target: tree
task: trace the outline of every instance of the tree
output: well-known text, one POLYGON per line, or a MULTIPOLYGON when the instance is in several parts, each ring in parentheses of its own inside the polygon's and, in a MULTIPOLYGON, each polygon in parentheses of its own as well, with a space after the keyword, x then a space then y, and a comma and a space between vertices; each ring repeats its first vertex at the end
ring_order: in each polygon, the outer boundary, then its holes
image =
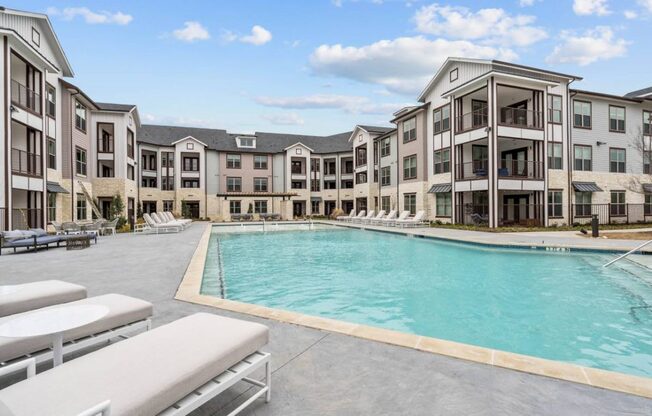
POLYGON ((124 203, 120 195, 121 194, 116 194, 113 198, 110 207, 109 216, 108 220, 112 220, 118 217, 122 216, 123 213, 125 208, 124 203))
POLYGON ((643 175, 628 175, 628 178, 622 184, 627 190, 641 194, 646 193, 642 186, 645 184, 652 184, 652 143, 650 135, 650 132, 644 132, 640 127, 638 131, 633 137, 631 146, 640 157, 643 162, 643 175))

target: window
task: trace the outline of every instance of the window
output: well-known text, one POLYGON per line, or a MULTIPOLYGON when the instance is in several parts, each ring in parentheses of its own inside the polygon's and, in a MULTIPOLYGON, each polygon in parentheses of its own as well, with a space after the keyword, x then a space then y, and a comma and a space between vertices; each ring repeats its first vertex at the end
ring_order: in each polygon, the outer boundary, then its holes
POLYGON ((349 174, 353 173, 353 160, 351 159, 345 159, 347 160, 343 160, 344 168, 344 174, 349 174))
POLYGON ((389 156, 391 153, 391 138, 389 137, 385 137, 387 138, 383 138, 380 142, 380 156, 383 157, 389 156))
POLYGON ((591 192, 575 192, 575 198, 576 202, 575 207, 575 215, 578 217, 584 217, 591 216, 591 212, 592 194, 591 192))
POLYGON ((56 193, 48 193, 48 201, 47 199, 48 207, 47 205, 48 213, 48 220, 51 221, 56 221, 56 193))
POLYGON ((356 148, 356 167, 363 166, 367 164, 367 151, 366 144, 365 146, 361 146, 356 148))
POLYGON ((458 78, 458 68, 454 68, 456 69, 451 70, 449 74, 449 81, 452 82, 457 80, 458 78))
POLYGON ((86 200, 84 194, 77 194, 76 209, 76 219, 79 220, 86 220, 87 218, 87 205, 86 200))
POLYGON ((182 160, 183 164, 183 171, 199 171, 199 157, 197 156, 183 156, 182 160))
POLYGON ((403 161, 403 180, 409 179, 413 179, 417 177, 417 160, 416 155, 412 155, 404 158, 403 161))
POLYGON ((434 134, 437 134, 446 131, 450 129, 450 105, 446 105, 434 110, 433 112, 434 134))
POLYGON ((55 139, 51 138, 48 138, 48 148, 47 146, 48 154, 48 163, 47 167, 51 169, 56 169, 56 143, 55 139))
POLYGON ((609 131, 623 133, 625 132, 625 108, 623 107, 609 105, 609 131))
POLYGON ((610 148, 609 152, 610 172, 617 173, 625 173, 626 153, 625 149, 615 148, 610 148))
POLYGON ((582 101, 574 100, 574 126, 581 128, 591 128, 591 103, 582 101))
POLYGON ((255 148, 256 146, 256 142, 255 138, 251 137, 238 137, 236 141, 237 141, 238 147, 243 148, 255 148))
POLYGON ((145 177, 141 179, 141 186, 145 188, 157 188, 157 179, 155 178, 149 178, 145 177))
POLYGON ((434 152, 434 173, 436 174, 450 172, 450 148, 438 150, 434 152))
POLYGON ((240 214, 241 212, 241 201, 237 200, 231 200, 229 204, 229 210, 230 214, 240 214))
POLYGON ((78 147, 76 147, 76 174, 82 176, 87 176, 87 154, 86 150, 78 147))
POLYGON ((226 157, 226 166, 227 168, 236 169, 240 169, 241 167, 241 155, 237 154, 227 154, 226 157))
POLYGON ((452 196, 450 192, 443 193, 435 193, 436 203, 436 216, 441 217, 451 217, 452 213, 452 196))
POLYGON ((301 161, 299 160, 292 160, 291 163, 291 173, 294 174, 302 174, 303 172, 303 165, 301 161))
POLYGON ((387 167, 382 167, 380 171, 381 181, 381 186, 387 186, 391 185, 391 167, 389 166, 385 166, 387 167))
POLYGON ((583 145, 575 145, 574 148, 575 159, 574 165, 574 169, 580 171, 592 171, 592 147, 583 145))
POLYGON ((327 159, 329 160, 324 160, 324 175, 336 175, 336 160, 334 159, 327 159))
POLYGON ((320 159, 314 158, 312 158, 311 161, 311 172, 320 172, 320 159))
POLYGON ((549 190, 548 195, 548 216, 551 218, 560 218, 563 216, 562 211, 562 195, 563 195, 561 190, 549 190))
POLYGON ((549 123, 560 124, 562 123, 562 96, 549 94, 548 97, 549 123))
POLYGON ((365 172, 358 172, 360 173, 356 173, 356 184, 362 184, 367 182, 367 173, 365 172))
POLYGON ((403 121, 403 141, 404 143, 416 140, 416 117, 403 121))
POLYGON ((563 161, 562 157, 563 147, 561 143, 557 143, 549 142, 548 145, 548 169, 563 169, 563 161))
POLYGON ((330 190, 337 189, 337 182, 335 181, 326 181, 325 179, 324 184, 324 189, 326 190, 330 190))
POLYGON ((611 195, 610 214, 612 216, 626 216, 626 195, 625 191, 611 191, 611 195))
POLYGON ((292 181, 291 184, 291 189, 304 189, 305 187, 304 182, 302 181, 292 181))
POLYGON ((311 192, 319 192, 320 190, 320 180, 318 179, 311 179, 311 192))
POLYGON ((174 201, 170 200, 164 200, 163 203, 163 211, 166 212, 171 212, 175 209, 173 207, 174 205, 174 201))
POLYGON ((652 172, 651 166, 652 162, 652 151, 647 150, 649 151, 643 151, 643 173, 647 174, 651 174, 652 172))
POLYGON ((644 197, 644 216, 648 216, 652 215, 652 193, 646 193, 644 197))
POLYGON ((172 152, 162 152, 161 155, 161 166, 164 168, 174 168, 174 153, 172 152))
POLYGON ((404 194, 404 210, 409 211, 411 216, 416 214, 416 196, 415 192, 410 194, 404 194))
POLYGON ((347 179, 349 180, 342 180, 341 183, 341 188, 344 189, 351 189, 354 187, 353 184, 353 180, 347 179))
POLYGON ((75 101, 75 127, 81 131, 86 132, 86 125, 87 111, 86 107, 79 102, 80 101, 75 101))
POLYGON ((262 178, 258 177, 260 178, 254 178, 254 191, 257 192, 267 192, 268 188, 268 179, 266 178, 262 178))
POLYGON ((170 176, 163 176, 161 179, 161 189, 164 190, 174 190, 174 178, 170 176))
POLYGON ((56 91, 54 87, 47 85, 46 90, 46 114, 52 118, 56 118, 56 91))
POLYGON ((195 178, 182 178, 182 188, 199 188, 199 183, 200 185, 199 179, 195 178))
POLYGON ((384 211, 389 212, 391 209, 391 197, 389 196, 382 196, 381 199, 381 210, 386 210, 384 211))
POLYGON ((265 214, 268 212, 267 209, 267 201, 265 200, 257 200, 255 201, 254 202, 254 213, 261 214, 265 214))
POLYGON ((648 111, 643 111, 643 134, 646 135, 652 135, 652 112, 648 111))
POLYGON ((130 158, 134 159, 134 133, 129 129, 127 129, 127 156, 130 158))
POLYGON ((127 178, 130 180, 134 180, 135 175, 134 174, 134 166, 130 165, 127 165, 127 178))
POLYGON ((227 184, 227 192, 241 192, 241 178, 239 177, 228 177, 226 178, 227 184))
POLYGON ((314 215, 319 215, 320 207, 320 201, 318 200, 312 200, 311 203, 311 213, 314 215))
POLYGON ((268 165, 268 156, 266 155, 255 155, 254 158, 254 169, 267 169, 268 165))

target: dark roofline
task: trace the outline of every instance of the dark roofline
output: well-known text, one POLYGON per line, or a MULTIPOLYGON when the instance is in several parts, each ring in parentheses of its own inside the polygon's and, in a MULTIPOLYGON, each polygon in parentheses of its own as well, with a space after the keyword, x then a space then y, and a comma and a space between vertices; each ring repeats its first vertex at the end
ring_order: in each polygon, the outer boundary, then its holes
POLYGON ((391 120, 390 121, 391 123, 395 123, 395 121, 403 118, 419 111, 427 108, 430 104, 430 102, 417 106, 406 112, 395 117, 391 120))
POLYGON ((96 102, 96 103, 100 110, 105 111, 126 112, 130 112, 137 106, 130 104, 109 103, 103 102, 96 102))
POLYGON ((392 128, 392 129, 378 136, 373 139, 374 141, 378 141, 390 136, 395 133, 397 132, 397 130, 396 128, 392 128))
POLYGON ((99 105, 85 93, 82 89, 71 83, 63 79, 60 79, 61 83, 68 89, 74 89, 78 91, 82 96, 94 106, 98 109, 99 109, 99 105))
POLYGON ((572 93, 584 95, 588 95, 600 97, 615 100, 627 101, 632 102, 641 103, 646 100, 643 98, 635 98, 610 94, 595 92, 585 90, 573 89, 568 90, 572 93))
POLYGON ((652 94, 652 87, 649 87, 645 88, 633 91, 626 94, 625 93, 625 97, 634 98, 646 98, 644 97, 640 97, 640 95, 645 95, 652 94))
POLYGON ((494 64, 509 66, 523 69, 536 72, 546 73, 576 80, 582 80, 583 78, 578 76, 566 74, 534 67, 497 60, 490 61, 494 64))

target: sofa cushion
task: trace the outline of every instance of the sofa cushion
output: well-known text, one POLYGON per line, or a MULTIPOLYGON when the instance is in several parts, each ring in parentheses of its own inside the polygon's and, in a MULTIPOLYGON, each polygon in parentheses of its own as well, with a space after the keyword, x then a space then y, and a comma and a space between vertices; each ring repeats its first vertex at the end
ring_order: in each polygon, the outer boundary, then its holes
POLYGON ((71 302, 86 298, 87 294, 86 288, 79 285, 57 280, 46 280, 31 283, 27 283, 13 286, 15 290, 4 294, 0 294, 0 317, 24 312, 62 303, 71 302))
POLYGON ((22 230, 13 230, 9 231, 6 231, 2 232, 2 238, 9 242, 12 241, 24 239, 26 238, 26 236, 22 230))
MULTIPOLYGON (((154 415, 158 414, 213 378, 264 346, 268 341, 268 328, 260 324, 204 313, 198 313, 178 320, 73 360, 29 379, 0 390, 0 401, 13 416, 30 416, 35 415, 64 416, 75 415, 105 400, 111 400, 111 415, 154 415)), ((0 416, 6 415, 0 405, 0 416)))
MULTIPOLYGON (((70 341, 142 320, 151 317, 153 310, 152 304, 143 300, 117 294, 108 294, 67 303, 66 305, 105 305, 109 310, 108 314, 99 320, 75 329, 64 332, 64 342, 70 341)), ((50 336, 36 336, 38 337, 14 338, 0 337, 0 362, 13 359, 51 347, 52 340, 50 336)), ((17 316, 13 315, 0 318, 0 324, 17 316)), ((56 308, 63 305, 54 305, 44 309, 56 308)), ((24 312, 28 314, 32 312, 24 312)))
POLYGON ((37 237, 41 237, 46 236, 48 235, 47 231, 41 228, 33 228, 29 230, 29 231, 33 232, 37 237))

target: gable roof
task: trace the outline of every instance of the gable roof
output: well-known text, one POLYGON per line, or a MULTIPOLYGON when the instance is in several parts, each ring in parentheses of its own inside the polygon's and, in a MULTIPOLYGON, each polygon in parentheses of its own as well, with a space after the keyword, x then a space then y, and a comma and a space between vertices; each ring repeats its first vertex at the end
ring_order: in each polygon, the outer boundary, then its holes
POLYGON ((646 88, 645 88, 633 91, 626 94, 623 96, 630 98, 634 98, 638 97, 643 98, 647 98, 647 96, 652 95, 652 87, 648 87, 646 88))
POLYGON ((102 102, 96 102, 100 110, 108 111, 125 112, 130 112, 135 106, 136 105, 126 104, 108 103, 102 102))
POLYGON ((360 125, 357 127, 359 127, 370 133, 381 134, 383 134, 393 129, 393 127, 370 126, 366 125, 360 125))

